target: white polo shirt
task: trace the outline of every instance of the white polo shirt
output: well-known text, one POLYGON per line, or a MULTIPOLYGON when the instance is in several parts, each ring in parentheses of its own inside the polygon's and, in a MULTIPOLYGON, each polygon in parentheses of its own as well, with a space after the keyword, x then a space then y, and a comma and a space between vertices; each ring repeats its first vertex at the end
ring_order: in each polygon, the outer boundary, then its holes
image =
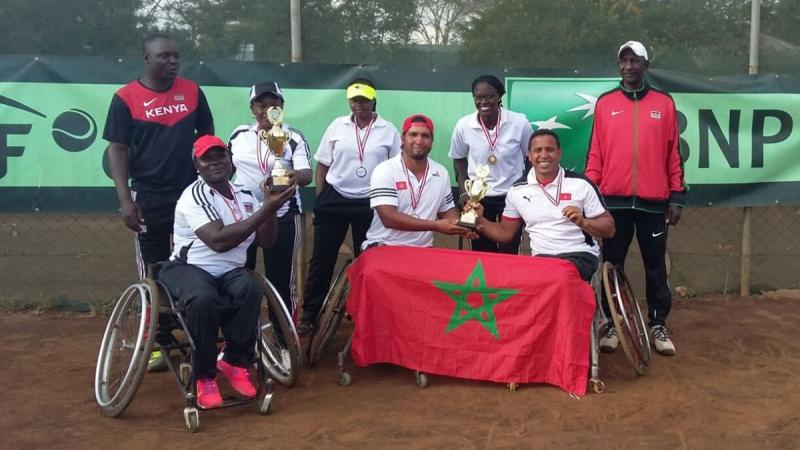
POLYGON ((583 211, 585 218, 596 218, 607 210, 598 190, 594 184, 582 175, 560 168, 556 180, 543 187, 537 181, 533 170, 530 170, 526 181, 515 184, 509 191, 506 197, 506 204, 502 217, 511 220, 524 220, 526 231, 530 238, 532 255, 544 254, 551 255, 574 252, 589 252, 599 257, 600 252, 597 241, 563 215, 562 210, 569 205, 576 206, 583 211), (544 194, 545 189, 553 199, 559 199, 557 206, 544 194), (559 196, 558 187, 558 179, 561 179, 561 190, 559 196))
MULTIPOLYGON (((264 199, 260 184, 272 171, 276 161, 276 157, 269 149, 267 144, 258 138, 258 123, 250 125, 242 125, 236 128, 231 135, 229 145, 236 170, 234 181, 249 190, 261 203, 264 199)), ((281 159, 281 163, 285 169, 291 170, 311 169, 309 145, 302 133, 296 129, 283 124, 282 129, 290 136, 281 159)), ((302 211, 299 188, 295 198, 283 204, 277 212, 278 217, 284 216, 290 209, 296 213, 302 211)))
POLYGON ((195 230, 214 220, 221 220, 225 226, 248 218, 260 207, 260 203, 251 192, 236 184, 229 183, 234 192, 235 201, 226 199, 206 184, 203 180, 199 178, 184 190, 176 205, 174 224, 174 250, 170 260, 179 260, 198 267, 206 271, 216 278, 231 270, 244 266, 247 250, 256 237, 254 232, 246 240, 233 249, 220 253, 211 249, 195 234, 195 230))
POLYGON ((453 131, 449 156, 453 159, 467 159, 468 173, 469 178, 474 178, 476 167, 481 164, 489 165, 490 173, 487 182, 490 188, 486 195, 491 196, 505 195, 512 185, 522 177, 524 169, 524 161, 528 152, 528 142, 533 132, 530 123, 525 115, 501 107, 499 121, 490 135, 493 140, 499 125, 499 130, 494 151, 490 151, 489 142, 478 118, 477 112, 462 117, 457 123, 453 131), (493 166, 488 164, 489 157, 493 154, 498 160, 493 166))
MULTIPOLYGON (((370 177, 373 171, 378 164, 398 154, 401 148, 401 137, 394 125, 377 116, 367 137, 364 153, 363 164, 360 159, 356 133, 357 127, 352 119, 352 115, 337 117, 328 127, 322 138, 318 149, 314 157, 316 161, 330 167, 326 176, 326 182, 334 188, 343 196, 350 199, 368 198, 370 187, 370 177)), ((359 130, 359 138, 363 141, 368 128, 359 130)))
MULTIPOLYGON (((399 212, 409 215, 415 215, 424 220, 436 220, 439 214, 455 207, 448 173, 444 166, 428 158, 429 167, 421 194, 419 189, 423 182, 412 173, 405 170, 402 161, 402 153, 378 165, 371 176, 370 205, 374 209, 378 206, 385 205, 396 206, 399 212), (420 199, 415 210, 412 205, 412 191, 420 199)), ((433 246, 433 231, 408 231, 385 228, 376 210, 366 237, 365 246, 378 241, 386 245, 428 247, 433 246)))

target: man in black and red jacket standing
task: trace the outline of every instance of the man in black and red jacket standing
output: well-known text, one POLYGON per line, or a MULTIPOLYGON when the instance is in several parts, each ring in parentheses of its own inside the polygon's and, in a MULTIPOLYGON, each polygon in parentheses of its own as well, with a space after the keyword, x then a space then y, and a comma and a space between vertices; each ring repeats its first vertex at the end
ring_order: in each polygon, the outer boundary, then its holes
MULTIPOLYGON (((120 205, 120 212, 125 225, 136 233, 135 245, 137 264, 140 278, 144 278, 147 264, 168 260, 171 253, 174 215, 177 201, 184 189, 197 178, 192 157, 192 146, 198 136, 214 133, 213 118, 204 94, 197 84, 177 76, 179 65, 179 54, 175 42, 165 34, 153 34, 144 39, 142 53, 145 70, 144 76, 121 87, 112 98, 103 136, 109 143, 108 154, 111 171, 120 205)), ((148 366, 151 370, 166 369, 160 351, 154 351, 148 366)), ((162 329, 156 339, 161 343, 167 338, 162 329)))
MULTIPOLYGON (((623 268, 634 231, 642 254, 646 277, 646 292, 651 340, 657 352, 663 355, 674 355, 676 351, 665 323, 671 307, 671 292, 667 282, 665 258, 668 225, 676 225, 680 219, 685 197, 684 174, 680 155, 676 107, 668 93, 650 87, 644 77, 650 64, 647 50, 639 41, 628 41, 618 50, 618 63, 622 79, 619 87, 602 95, 596 103, 595 116, 585 175, 598 186, 616 223, 616 235, 603 241, 603 259, 623 268)), ((617 349, 618 337, 612 323, 605 326, 600 342, 601 351, 611 352, 617 349)), ((604 308, 608 315, 608 306, 604 303, 604 308)))

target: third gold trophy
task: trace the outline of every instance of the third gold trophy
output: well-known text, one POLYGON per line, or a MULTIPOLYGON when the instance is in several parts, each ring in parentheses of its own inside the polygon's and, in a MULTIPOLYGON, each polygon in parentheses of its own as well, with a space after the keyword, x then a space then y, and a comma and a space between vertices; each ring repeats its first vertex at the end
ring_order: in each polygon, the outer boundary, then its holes
POLYGON ((485 180, 489 176, 490 168, 486 165, 479 165, 476 169, 475 174, 475 178, 466 180, 464 184, 466 194, 468 198, 467 203, 470 207, 470 209, 462 213, 457 224, 460 226, 471 229, 477 229, 477 214, 474 209, 474 205, 477 205, 485 196, 489 188, 485 180))
POLYGON ((286 190, 290 184, 288 173, 282 162, 283 157, 286 145, 289 139, 288 133, 282 129, 282 125, 284 118, 284 112, 279 106, 272 106, 267 109, 266 114, 267 118, 272 125, 271 129, 267 131, 263 129, 259 132, 260 139, 266 142, 271 152, 275 158, 275 162, 272 170, 270 174, 272 179, 271 192, 286 190))

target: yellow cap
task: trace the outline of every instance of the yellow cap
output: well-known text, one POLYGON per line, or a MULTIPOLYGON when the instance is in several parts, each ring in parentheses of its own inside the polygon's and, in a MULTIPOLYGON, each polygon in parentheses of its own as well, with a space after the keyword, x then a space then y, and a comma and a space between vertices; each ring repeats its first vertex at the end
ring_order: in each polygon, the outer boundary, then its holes
POLYGON ((363 97, 373 101, 376 97, 376 90, 372 87, 368 85, 360 83, 354 83, 347 88, 347 99, 351 99, 355 97, 363 97))

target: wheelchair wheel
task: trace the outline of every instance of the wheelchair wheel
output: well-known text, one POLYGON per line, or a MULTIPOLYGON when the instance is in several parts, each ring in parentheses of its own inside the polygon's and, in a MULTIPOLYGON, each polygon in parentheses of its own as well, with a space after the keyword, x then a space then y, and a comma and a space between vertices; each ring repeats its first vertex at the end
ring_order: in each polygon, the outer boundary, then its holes
POLYGON ((603 282, 612 318, 620 339, 620 343, 627 358, 638 375, 643 375, 652 360, 649 338, 640 307, 634 296, 626 277, 618 268, 606 261, 603 265, 603 282))
POLYGON ((346 276, 346 272, 353 260, 348 260, 339 272, 329 290, 317 322, 317 330, 312 338, 309 348, 309 364, 316 365, 330 344, 337 331, 340 324, 346 313, 345 305, 348 292, 349 292, 349 284, 346 276))
POLYGON ((259 324, 261 336, 257 341, 258 352, 265 369, 280 383, 290 387, 295 381, 302 364, 302 350, 291 315, 274 286, 262 275, 254 274, 259 280, 264 290, 264 300, 261 305, 259 324))
POLYGON ((155 337, 158 319, 159 295, 156 283, 149 279, 145 279, 130 286, 120 297, 111 315, 102 340, 97 362, 95 378, 95 397, 104 415, 113 417, 122 413, 129 404, 137 390, 146 371, 147 364, 155 337))

